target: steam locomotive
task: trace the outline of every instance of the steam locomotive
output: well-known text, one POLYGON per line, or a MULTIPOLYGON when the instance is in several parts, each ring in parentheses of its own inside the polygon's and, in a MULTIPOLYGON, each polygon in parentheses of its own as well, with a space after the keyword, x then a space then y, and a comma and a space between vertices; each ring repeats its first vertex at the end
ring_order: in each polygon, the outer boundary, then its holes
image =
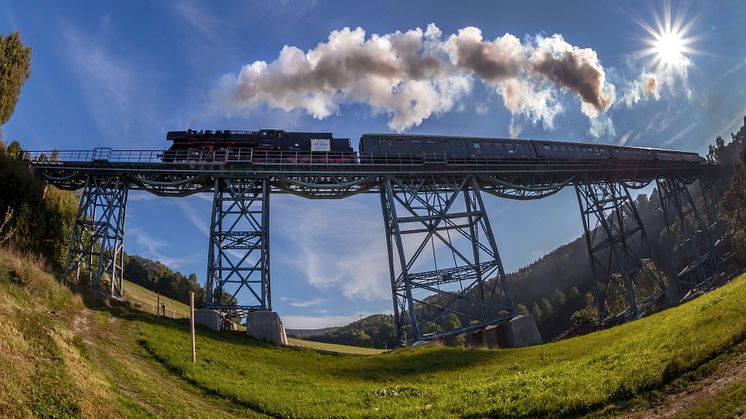
POLYGON ((169 131, 166 140, 174 142, 164 154, 163 162, 249 161, 259 163, 312 163, 317 162, 333 164, 346 163, 353 163, 357 161, 349 139, 333 137, 332 133, 319 133, 287 132, 283 130, 265 129, 257 131, 218 130, 203 130, 169 131))
POLYGON ((370 164, 403 162, 412 163, 483 163, 506 161, 590 161, 607 160, 677 162, 700 163, 705 160, 695 153, 653 148, 629 147, 556 141, 422 135, 384 134, 363 134, 358 145, 359 159, 352 149, 350 139, 333 137, 332 133, 287 132, 283 130, 264 129, 257 131, 208 130, 202 131, 189 130, 168 132, 166 139, 174 143, 163 155, 163 162, 226 162, 279 163, 370 164))

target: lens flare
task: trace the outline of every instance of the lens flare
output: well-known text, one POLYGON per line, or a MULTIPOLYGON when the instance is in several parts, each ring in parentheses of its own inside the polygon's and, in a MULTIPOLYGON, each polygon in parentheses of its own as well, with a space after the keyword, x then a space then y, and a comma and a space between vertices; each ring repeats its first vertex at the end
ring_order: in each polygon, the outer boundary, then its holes
POLYGON ((657 69, 670 70, 685 69, 691 65, 688 56, 698 52, 691 46, 697 39, 690 34, 695 19, 686 19, 686 13, 680 8, 674 17, 672 13, 670 3, 665 3, 662 18, 656 13, 653 14, 653 25, 638 18, 638 22, 650 37, 643 40, 647 47, 640 51, 637 56, 650 58, 652 66, 657 69))

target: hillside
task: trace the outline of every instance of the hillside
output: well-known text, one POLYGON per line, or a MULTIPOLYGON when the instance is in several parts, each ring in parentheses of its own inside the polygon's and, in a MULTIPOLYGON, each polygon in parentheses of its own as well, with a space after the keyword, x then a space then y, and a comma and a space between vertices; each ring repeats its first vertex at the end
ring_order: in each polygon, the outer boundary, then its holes
POLYGON ((278 348, 254 341, 240 333, 219 334, 198 330, 198 364, 190 364, 187 321, 162 318, 121 305, 108 306, 89 294, 78 295, 44 272, 41 264, 0 249, 0 367, 7 375, 0 383, 0 416, 200 416, 327 416, 500 415, 516 416, 531 415, 631 412, 653 412, 658 409, 697 413, 718 411, 727 416, 743 410, 740 400, 746 386, 746 313, 741 302, 746 298, 746 276, 691 302, 629 324, 556 343, 527 348, 489 351, 438 347, 423 347, 370 356, 332 354, 297 348, 278 348), (706 398, 692 398, 698 388, 711 391, 706 398))

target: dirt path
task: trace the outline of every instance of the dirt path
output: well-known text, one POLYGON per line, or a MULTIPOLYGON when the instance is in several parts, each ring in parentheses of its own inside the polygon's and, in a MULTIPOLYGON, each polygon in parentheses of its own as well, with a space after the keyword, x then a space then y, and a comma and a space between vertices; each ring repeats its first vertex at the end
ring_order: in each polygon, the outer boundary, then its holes
POLYGON ((727 391, 734 385, 740 383, 746 383, 746 352, 741 352, 740 354, 722 363, 713 374, 689 386, 683 391, 667 396, 661 404, 644 412, 633 412, 632 416, 641 416, 649 418, 674 417, 680 415, 701 404, 727 391))
POLYGON ((126 319, 114 317, 105 312, 86 309, 78 315, 74 323, 76 330, 84 341, 88 349, 88 357, 94 367, 104 375, 118 404, 117 410, 124 416, 137 417, 147 416, 155 417, 262 417, 258 413, 233 404, 229 401, 206 394, 173 375, 162 366, 150 358, 137 343, 137 332, 135 323, 126 319))

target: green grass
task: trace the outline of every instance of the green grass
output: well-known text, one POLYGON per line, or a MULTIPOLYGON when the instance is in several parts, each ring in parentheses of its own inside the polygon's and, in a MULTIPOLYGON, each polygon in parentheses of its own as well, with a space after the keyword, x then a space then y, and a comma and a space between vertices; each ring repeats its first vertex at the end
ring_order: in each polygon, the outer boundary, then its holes
POLYGON ((385 350, 380 349, 360 347, 312 341, 288 337, 288 345, 302 348, 311 349, 319 351, 339 353, 344 354, 373 355, 382 354, 385 350))
POLYGON ((696 368, 746 338, 746 275, 727 285, 686 304, 628 324, 588 335, 535 347, 489 351, 434 347, 399 350, 392 353, 369 356, 339 355, 289 348, 276 348, 238 336, 226 336, 200 331, 198 339, 198 363, 193 365, 189 360, 189 335, 184 324, 150 317, 140 321, 142 345, 167 368, 208 392, 219 395, 268 414, 293 417, 458 415, 469 416, 522 416, 565 415, 583 413, 625 401, 640 393, 659 387, 685 372, 696 368))
MULTIPOLYGON (((528 348, 489 351, 436 347, 423 347, 362 356, 326 352, 347 349, 321 344, 316 350, 290 347, 279 348, 253 340, 240 333, 214 333, 200 328, 198 335, 198 363, 189 363, 189 337, 186 320, 161 318, 116 302, 111 308, 92 294, 77 295, 41 269, 42 263, 0 250, 0 411, 0 417, 52 416, 57 417, 140 417, 144 416, 193 417, 236 417, 265 415, 289 417, 533 416, 604 415, 627 412, 644 414, 668 393, 699 388, 698 380, 726 372, 741 374, 729 368, 746 360, 746 276, 682 306, 619 327, 565 341, 528 348)), ((730 417, 744 413, 746 382, 735 380, 683 413, 691 417, 730 417)))
MULTIPOLYGON (((158 298, 156 293, 141 286, 125 280, 124 283, 124 293, 125 299, 135 307, 146 312, 155 313, 158 298)), ((292 346, 330 352, 350 354, 371 355, 383 353, 384 351, 379 349, 356 347, 352 346, 317 342, 293 338, 289 338, 288 342, 292 346)), ((189 306, 167 297, 160 296, 160 301, 166 304, 166 316, 172 318, 189 318, 189 306)), ((245 327, 242 325, 237 325, 239 330, 244 331, 245 327)))
MULTIPOLYGON (((123 285, 124 291, 124 299, 132 304, 136 307, 151 313, 156 313, 156 307, 158 298, 156 293, 134 283, 125 280, 123 285)), ((188 318, 190 309, 188 305, 164 296, 160 296, 160 302, 166 304, 166 316, 173 318, 188 318)))
POLYGON ((687 418, 726 418, 743 417, 746 413, 746 382, 742 382, 733 385, 724 392, 714 397, 707 400, 702 404, 680 416, 687 418))

